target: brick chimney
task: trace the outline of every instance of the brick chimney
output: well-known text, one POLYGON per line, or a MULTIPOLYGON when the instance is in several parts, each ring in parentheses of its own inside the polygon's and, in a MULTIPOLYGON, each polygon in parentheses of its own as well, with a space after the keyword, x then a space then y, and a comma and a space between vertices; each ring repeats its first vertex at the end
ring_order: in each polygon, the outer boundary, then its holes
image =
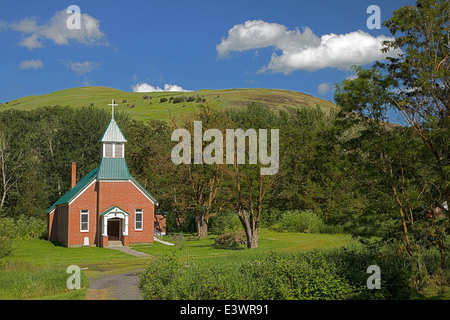
POLYGON ((76 184, 76 162, 72 162, 71 180, 71 188, 73 188, 76 184))

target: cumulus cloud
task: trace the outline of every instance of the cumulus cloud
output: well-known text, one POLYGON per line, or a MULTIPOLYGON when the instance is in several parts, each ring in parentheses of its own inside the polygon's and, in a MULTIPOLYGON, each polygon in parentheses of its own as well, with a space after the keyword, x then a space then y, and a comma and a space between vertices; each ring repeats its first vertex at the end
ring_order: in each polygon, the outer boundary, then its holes
POLYGON ((328 93, 332 91, 333 91, 333 84, 329 82, 325 82, 327 83, 321 83, 318 87, 318 93, 323 95, 328 93))
POLYGON ((228 36, 221 41, 216 47, 219 58, 223 58, 233 51, 242 51, 267 47, 273 47, 282 54, 273 53, 267 66, 262 67, 261 72, 270 71, 288 74, 297 70, 303 70, 314 71, 326 68, 335 68, 347 71, 352 65, 361 65, 384 59, 388 56, 396 56, 401 50, 392 51, 386 54, 381 52, 382 46, 381 42, 394 39, 383 35, 375 37, 365 32, 360 30, 344 34, 325 34, 320 37, 316 36, 310 28, 306 27, 302 30, 289 30, 283 25, 275 23, 270 23, 260 20, 254 20, 233 26, 228 32, 228 36))
POLYGON ((80 19, 81 20, 80 29, 69 29, 67 26, 67 20, 71 15, 64 10, 58 12, 46 23, 39 25, 35 17, 27 17, 19 21, 16 21, 8 24, 4 21, 0 21, 0 31, 3 29, 10 29, 22 33, 24 37, 18 44, 24 46, 30 49, 40 48, 44 47, 44 41, 49 40, 58 45, 69 45, 71 41, 78 42, 85 45, 107 45, 108 43, 105 36, 100 29, 100 21, 85 13, 81 14, 80 19))
POLYGON ((81 75, 89 73, 96 68, 100 66, 100 63, 96 63, 89 61, 85 61, 87 62, 68 62, 67 65, 67 69, 72 71, 79 75, 81 75))
POLYGON ((22 61, 19 67, 20 70, 32 69, 36 70, 40 68, 43 68, 43 64, 41 60, 37 60, 32 59, 28 60, 22 61))
POLYGON ((147 83, 139 83, 131 87, 134 93, 135 92, 164 92, 168 91, 179 92, 190 92, 193 90, 188 90, 184 89, 180 86, 171 84, 165 84, 163 89, 158 86, 155 87, 147 83))

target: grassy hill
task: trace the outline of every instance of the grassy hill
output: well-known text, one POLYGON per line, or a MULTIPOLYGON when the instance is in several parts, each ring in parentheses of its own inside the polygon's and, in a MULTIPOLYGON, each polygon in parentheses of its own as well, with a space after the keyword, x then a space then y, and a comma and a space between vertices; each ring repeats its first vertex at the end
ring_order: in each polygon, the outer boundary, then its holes
POLYGON ((0 104, 0 111, 11 109, 31 110, 41 106, 51 106, 55 105, 79 107, 92 105, 96 107, 110 109, 108 105, 113 98, 119 106, 115 110, 126 110, 134 118, 140 120, 158 119, 165 120, 173 116, 179 116, 191 112, 201 103, 208 105, 213 108, 228 108, 245 106, 253 102, 259 102, 272 108, 290 110, 301 107, 318 105, 327 110, 337 108, 332 102, 314 97, 300 92, 274 89, 247 89, 201 90, 193 92, 164 92, 142 93, 128 92, 106 87, 79 87, 66 89, 43 95, 29 96, 6 102, 0 104), (169 99, 183 96, 195 100, 176 103, 169 99), (165 103, 159 100, 164 97, 168 100, 165 103))

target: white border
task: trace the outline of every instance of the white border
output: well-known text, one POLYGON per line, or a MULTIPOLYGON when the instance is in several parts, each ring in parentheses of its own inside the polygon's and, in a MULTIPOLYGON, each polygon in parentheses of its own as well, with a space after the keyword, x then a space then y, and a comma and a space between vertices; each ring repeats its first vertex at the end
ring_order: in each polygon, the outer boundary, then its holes
POLYGON ((90 213, 88 209, 83 209, 81 210, 80 211, 80 232, 85 233, 85 232, 89 232, 89 224, 90 226, 89 219, 90 213), (85 215, 87 210, 87 218, 88 216, 87 225, 87 230, 82 230, 82 223, 83 223, 81 218, 84 213, 85 215), (83 212, 84 211, 86 212, 83 212))
POLYGON ((143 229, 143 221, 144 219, 143 208, 136 208, 135 211, 135 218, 134 216, 135 224, 135 231, 142 231, 143 229), (141 224, 141 228, 137 228, 136 225, 137 221, 138 222, 136 218, 136 214, 138 213, 137 210, 141 210, 141 222, 140 220, 141 224))

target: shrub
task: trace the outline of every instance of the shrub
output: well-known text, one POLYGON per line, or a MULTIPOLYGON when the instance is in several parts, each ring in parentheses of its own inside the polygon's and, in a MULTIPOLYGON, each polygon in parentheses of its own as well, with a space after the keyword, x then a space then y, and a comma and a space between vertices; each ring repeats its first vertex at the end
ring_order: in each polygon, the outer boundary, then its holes
POLYGON ((177 261, 174 255, 159 258, 155 261, 150 263, 144 272, 140 276, 140 283, 142 290, 144 299, 148 300, 159 299, 169 299, 173 293, 171 284, 180 274, 181 263, 177 261))
POLYGON ((339 270, 337 266, 320 252, 316 251, 303 254, 271 254, 263 259, 248 263, 240 267, 243 272, 250 272, 253 276, 258 285, 255 299, 272 300, 298 300, 348 299, 352 298, 358 289, 352 285, 343 276, 339 275, 339 270))
POLYGON ((189 96, 186 101, 187 102, 192 102, 196 100, 195 96, 189 96))
POLYGON ((277 253, 270 254, 262 253, 248 257, 232 257, 216 260, 212 263, 207 261, 200 261, 188 264, 177 261, 173 255, 153 260, 141 276, 141 285, 145 299, 168 299, 173 300, 182 299, 201 300, 222 299, 245 300, 268 299, 351 299, 359 290, 340 274, 336 265, 319 252, 313 252, 309 254, 277 253))
POLYGON ((294 211, 288 211, 283 214, 278 222, 273 225, 272 229, 279 232, 297 232, 314 233, 318 233, 324 228, 324 224, 321 218, 319 217, 313 212, 309 210, 301 211, 296 210, 294 211))
POLYGON ((164 97, 161 97, 160 99, 160 103, 164 103, 164 102, 168 101, 168 99, 164 97))
POLYGON ((175 97, 173 100, 173 102, 174 104, 188 101, 188 98, 185 96, 177 96, 179 97, 175 97))
POLYGON ((218 246, 230 248, 238 248, 239 246, 247 243, 245 234, 243 231, 239 230, 240 231, 228 231, 218 236, 215 240, 215 245, 218 246))
POLYGON ((229 230, 233 230, 241 228, 241 223, 239 219, 238 215, 234 210, 227 211, 220 212, 220 213, 210 218, 208 225, 208 233, 219 235, 229 230))
POLYGON ((14 225, 14 220, 11 218, 1 218, 0 221, 0 258, 1 258, 8 255, 12 252, 12 242, 14 231, 15 226, 14 225))

